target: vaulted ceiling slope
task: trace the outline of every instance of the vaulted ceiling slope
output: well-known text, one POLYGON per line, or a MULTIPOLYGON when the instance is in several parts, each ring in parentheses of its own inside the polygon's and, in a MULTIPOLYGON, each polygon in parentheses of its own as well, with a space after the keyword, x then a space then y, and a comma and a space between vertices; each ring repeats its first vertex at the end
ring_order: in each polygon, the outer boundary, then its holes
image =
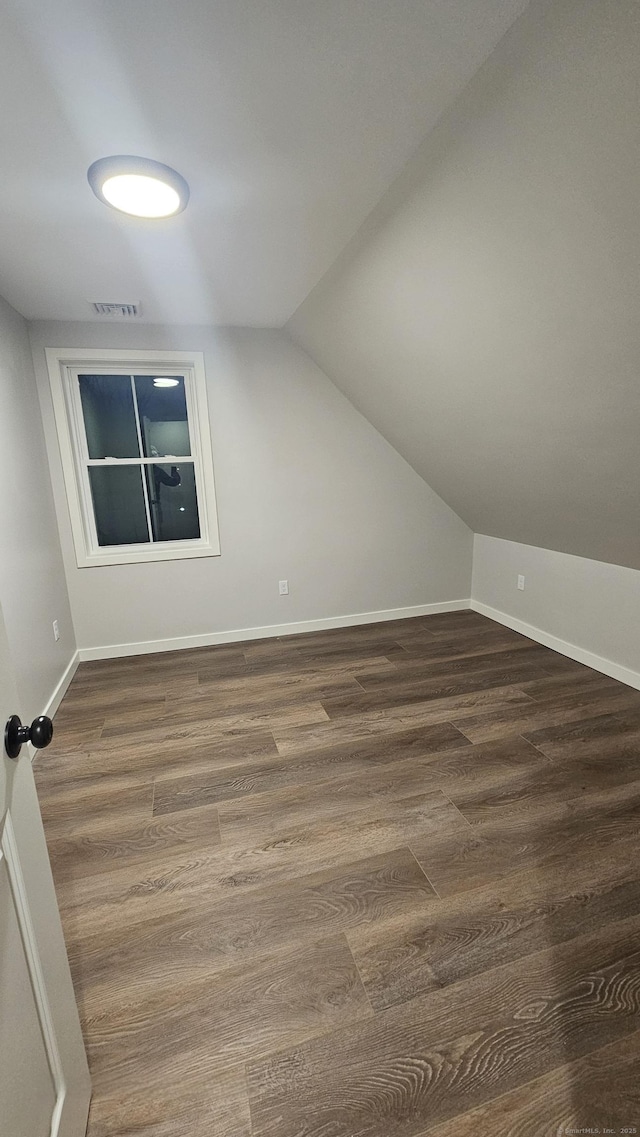
POLYGON ((144 322, 281 326, 325 272, 448 105, 453 102, 528 0, 0 0, 0 292, 27 318, 92 320, 91 301, 141 301, 144 322), (140 222, 106 209, 90 192, 85 171, 95 159, 114 154, 141 154, 175 167, 191 185, 191 200, 184 214, 165 222, 140 222))
POLYGON ((635 0, 547 0, 532 5, 519 19, 336 264, 291 320, 287 329, 362 412, 474 531, 636 568, 640 566, 640 4, 635 0))

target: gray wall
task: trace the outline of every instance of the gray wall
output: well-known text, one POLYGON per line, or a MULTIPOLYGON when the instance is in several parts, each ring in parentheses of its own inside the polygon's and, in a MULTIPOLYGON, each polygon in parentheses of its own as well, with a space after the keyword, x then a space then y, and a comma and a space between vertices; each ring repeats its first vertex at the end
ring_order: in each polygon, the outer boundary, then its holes
POLYGON ((640 568, 640 4, 633 0, 546 0, 531 4, 330 273, 289 322, 288 331, 407 460, 476 532, 640 568))
POLYGON ((15 669, 21 706, 16 709, 24 720, 42 713, 75 651, 75 639, 65 580, 48 467, 46 450, 26 323, 4 300, 0 299, 0 422, 3 436, 2 453, 3 482, 0 491, 0 597, 15 669), (61 635, 59 642, 53 640, 52 621, 59 620, 61 635))
MULTIPOLYGON (((628 670, 626 675, 606 667, 607 672, 640 688, 640 571, 476 534, 474 545, 472 599, 513 620, 521 621, 565 642, 554 646, 559 650, 574 646, 628 670), (525 591, 517 590, 517 578, 520 573, 525 576, 525 591)), ((581 657, 583 661, 599 668, 598 660, 581 657)))
POLYGON ((70 597, 80 647, 88 648, 205 634, 461 599, 470 596, 472 533, 297 347, 276 331, 53 323, 31 325, 32 345, 40 389, 70 597), (78 569, 74 557, 44 357, 44 347, 92 347, 204 350, 207 373, 222 557, 78 569), (290 579, 290 596, 278 596, 278 579, 290 579))

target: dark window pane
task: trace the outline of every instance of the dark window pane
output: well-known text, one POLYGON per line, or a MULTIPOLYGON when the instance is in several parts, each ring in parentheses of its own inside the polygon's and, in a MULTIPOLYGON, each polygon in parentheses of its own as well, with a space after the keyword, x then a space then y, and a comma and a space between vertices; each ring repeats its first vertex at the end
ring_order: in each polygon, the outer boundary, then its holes
POLYGON ((97 459, 109 457, 126 458, 140 457, 130 376, 120 375, 79 375, 79 385, 90 459, 97 459))
POLYGON ((176 376, 165 377, 143 376, 135 376, 135 388, 145 457, 187 456, 191 454, 187 417, 187 410, 184 378, 176 376), (176 385, 165 385, 165 381, 176 385))
POLYGON ((88 467, 99 546, 145 543, 150 542, 145 508, 141 466, 100 466, 88 467))
POLYGON ((200 537, 200 530, 193 463, 183 463, 174 466, 155 464, 147 467, 148 489, 154 541, 158 542, 195 539, 200 537))

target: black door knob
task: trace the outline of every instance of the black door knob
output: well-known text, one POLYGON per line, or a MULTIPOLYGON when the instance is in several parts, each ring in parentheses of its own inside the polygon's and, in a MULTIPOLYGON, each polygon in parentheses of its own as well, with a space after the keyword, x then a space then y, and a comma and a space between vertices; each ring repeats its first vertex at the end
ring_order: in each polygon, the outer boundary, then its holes
POLYGON ((53 724, 50 718, 43 716, 39 716, 28 726, 23 726, 19 717, 15 715, 8 720, 5 729, 5 749, 8 756, 13 759, 17 759, 24 743, 31 742, 36 749, 41 749, 47 747, 53 738, 53 724))

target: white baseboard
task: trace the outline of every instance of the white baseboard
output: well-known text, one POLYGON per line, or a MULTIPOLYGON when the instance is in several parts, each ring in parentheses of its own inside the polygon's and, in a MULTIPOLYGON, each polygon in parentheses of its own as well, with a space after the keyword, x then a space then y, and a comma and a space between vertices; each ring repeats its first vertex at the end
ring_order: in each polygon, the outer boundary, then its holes
POLYGON ((635 671, 564 640, 554 635, 494 608, 473 599, 469 605, 471 609, 528 637, 570 658, 636 689, 640 689, 640 673, 635 671))
MULTIPOLYGON (((80 659, 79 652, 76 650, 41 713, 43 715, 53 718, 65 694, 77 669, 80 659)), ((32 762, 39 752, 28 742, 27 746, 32 762)))
POLYGON ((394 609, 315 619, 285 624, 247 628, 157 640, 115 644, 96 647, 80 648, 78 653, 80 661, 86 661, 188 649, 249 640, 293 635, 327 629, 360 625, 468 609, 470 605, 470 599, 461 599, 394 609))
POLYGON ((50 717, 54 716, 72 680, 80 661, 79 651, 75 651, 68 665, 50 697, 44 709, 41 713, 50 717))

